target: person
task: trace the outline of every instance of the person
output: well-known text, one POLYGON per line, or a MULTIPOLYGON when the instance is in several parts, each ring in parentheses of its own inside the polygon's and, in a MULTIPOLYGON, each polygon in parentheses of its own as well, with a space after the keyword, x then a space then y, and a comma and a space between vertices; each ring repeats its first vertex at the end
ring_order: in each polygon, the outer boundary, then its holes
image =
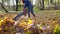
MULTIPOLYGON (((22 1, 25 5, 24 4, 24 9, 27 10, 28 8, 27 14, 28 12, 28 16, 30 19, 30 12, 35 18, 35 15, 33 11, 33 6, 29 0, 22 0, 22 1)), ((19 14, 14 18, 12 19, 16 21, 18 17, 22 16, 23 14, 24 16, 24 12, 20 14, 19 14)))

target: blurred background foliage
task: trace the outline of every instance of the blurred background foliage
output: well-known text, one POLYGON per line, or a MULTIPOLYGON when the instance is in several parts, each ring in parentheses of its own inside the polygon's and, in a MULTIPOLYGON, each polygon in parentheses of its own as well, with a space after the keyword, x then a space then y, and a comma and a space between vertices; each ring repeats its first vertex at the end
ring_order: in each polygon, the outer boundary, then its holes
MULTIPOLYGON (((29 1, 33 4, 34 8, 34 11, 47 10, 60 10, 60 0, 31 0, 29 1)), ((23 4, 21 0, 0 0, 0 4, 1 2, 4 6, 6 10, 11 11, 22 11, 23 9, 23 4)), ((4 11, 5 10, 1 7, 1 3, 0 5, 0 11, 4 11)))

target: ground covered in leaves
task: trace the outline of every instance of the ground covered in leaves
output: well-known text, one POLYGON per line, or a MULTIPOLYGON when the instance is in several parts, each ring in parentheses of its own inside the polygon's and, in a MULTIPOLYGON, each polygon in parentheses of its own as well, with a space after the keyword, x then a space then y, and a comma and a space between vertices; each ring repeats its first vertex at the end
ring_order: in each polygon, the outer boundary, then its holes
POLYGON ((5 34, 9 33, 12 34, 16 33, 29 34, 60 34, 60 26, 59 28, 60 24, 60 10, 42 10, 44 11, 36 12, 35 13, 36 17, 35 20, 31 14, 31 20, 26 16, 27 17, 23 16, 19 17, 18 22, 19 22, 15 27, 14 23, 15 25, 15 21, 10 19, 14 18, 17 14, 19 14, 19 12, 15 12, 5 13, 1 12, 0 15, 0 30, 1 32, 0 33, 3 34, 4 33, 5 34), (3 24, 2 25, 2 23, 3 23, 3 24))

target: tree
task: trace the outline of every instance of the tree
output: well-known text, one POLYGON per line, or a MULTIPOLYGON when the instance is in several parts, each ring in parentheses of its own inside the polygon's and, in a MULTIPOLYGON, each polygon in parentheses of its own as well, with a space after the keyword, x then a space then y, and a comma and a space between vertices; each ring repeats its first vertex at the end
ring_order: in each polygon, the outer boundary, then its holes
POLYGON ((0 3, 3 9, 7 12, 8 12, 8 9, 7 11, 3 4, 3 0, 2 1, 2 3, 0 3))
POLYGON ((44 9, 44 0, 42 0, 43 6, 44 9))
POLYGON ((16 0, 16 11, 18 11, 18 0, 16 0))
POLYGON ((55 10, 56 8, 56 0, 55 1, 55 10))
POLYGON ((53 4, 53 0, 48 0, 48 4, 51 5, 49 4, 53 4))
POLYGON ((51 5, 53 2, 53 0, 50 0, 51 5))
POLYGON ((60 1, 58 0, 58 5, 60 1))
POLYGON ((40 0, 40 3, 41 7, 40 5, 42 11, 43 9, 44 11, 44 0, 40 0))

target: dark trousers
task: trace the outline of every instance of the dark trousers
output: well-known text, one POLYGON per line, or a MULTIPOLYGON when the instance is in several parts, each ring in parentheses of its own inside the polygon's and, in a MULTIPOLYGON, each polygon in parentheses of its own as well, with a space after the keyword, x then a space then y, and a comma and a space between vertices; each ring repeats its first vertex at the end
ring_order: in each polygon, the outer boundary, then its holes
MULTIPOLYGON (((33 11, 33 7, 29 8, 28 9, 28 17, 30 17, 30 12, 35 18, 35 15, 33 11)), ((17 21, 17 18, 25 14, 23 13, 25 12, 23 12, 19 14, 14 18, 12 19, 16 21, 17 21)))

